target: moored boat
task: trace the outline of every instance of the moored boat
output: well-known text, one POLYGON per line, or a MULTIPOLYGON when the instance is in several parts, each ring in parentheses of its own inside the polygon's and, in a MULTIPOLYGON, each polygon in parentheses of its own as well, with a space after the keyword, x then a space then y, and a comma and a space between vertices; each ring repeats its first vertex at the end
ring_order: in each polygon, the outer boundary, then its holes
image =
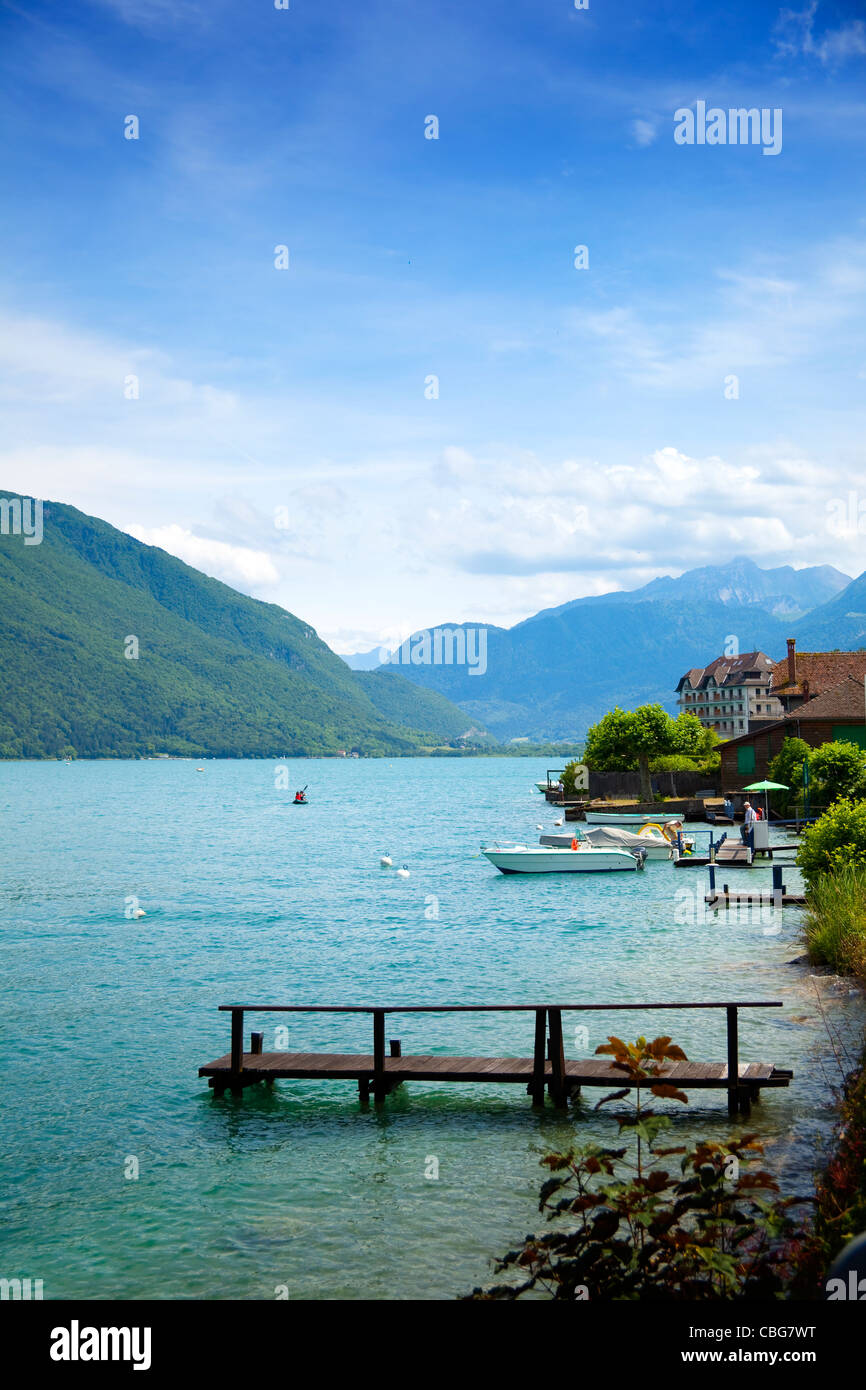
POLYGON ((543 873, 635 871, 643 867, 645 856, 629 850, 597 848, 583 841, 573 840, 575 848, 519 845, 501 846, 482 846, 481 851, 491 864, 503 873, 543 873))
MULTIPOLYGON (((604 826, 593 827, 581 832, 581 838, 591 846, 604 849, 625 849, 633 852, 644 852, 647 858, 669 860, 675 858, 677 851, 677 837, 672 827, 662 828, 654 824, 645 826, 637 833, 624 827, 604 826)), ((552 834, 542 834, 539 844, 552 847, 569 848, 572 840, 571 834, 552 834)), ((683 852, 690 853, 694 847, 694 837, 683 836, 683 852)))
POLYGON ((659 824, 663 825, 682 820, 682 813, 674 813, 654 812, 640 813, 608 812, 597 808, 585 810, 585 819, 588 824, 603 825, 619 825, 627 827, 633 826, 638 827, 648 824, 659 824))

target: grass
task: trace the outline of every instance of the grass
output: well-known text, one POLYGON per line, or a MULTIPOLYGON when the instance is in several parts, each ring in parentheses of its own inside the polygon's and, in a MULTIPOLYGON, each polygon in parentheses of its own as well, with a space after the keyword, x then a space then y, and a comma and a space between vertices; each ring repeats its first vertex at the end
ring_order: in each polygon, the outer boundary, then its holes
POLYGON ((809 887, 804 925, 807 952, 812 963, 825 966, 841 974, 852 974, 866 984, 866 866, 843 866, 834 872, 818 875, 809 887))

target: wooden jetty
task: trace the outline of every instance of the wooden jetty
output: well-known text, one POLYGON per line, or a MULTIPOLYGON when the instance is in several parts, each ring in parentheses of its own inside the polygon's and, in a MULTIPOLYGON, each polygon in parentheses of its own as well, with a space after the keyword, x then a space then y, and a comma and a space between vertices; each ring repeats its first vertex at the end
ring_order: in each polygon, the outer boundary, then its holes
POLYGON ((726 1010, 726 1062, 668 1062, 663 1065, 661 1078, 683 1089, 719 1089, 727 1091, 729 1115, 747 1114, 763 1087, 788 1086, 794 1073, 769 1063, 739 1061, 738 1010, 746 1008, 783 1008, 780 1000, 697 1003, 521 1005, 320 1006, 300 1005, 220 1005, 220 1011, 231 1013, 231 1052, 198 1069, 218 1096, 228 1090, 239 1096, 245 1087, 281 1079, 312 1080, 356 1080, 362 1104, 368 1102, 371 1090, 376 1102, 382 1102, 390 1091, 407 1081, 430 1081, 523 1084, 536 1105, 543 1104, 546 1090, 555 1104, 562 1107, 584 1087, 630 1087, 613 1060, 598 1058, 566 1060, 562 1019, 563 1012, 612 1012, 693 1009, 726 1010), (534 1015, 534 1044, 532 1057, 412 1055, 403 1057, 400 1039, 390 1039, 389 1056, 385 1051, 385 1016, 468 1012, 500 1013, 523 1012, 534 1015), (366 1013, 373 1018, 373 1052, 369 1054, 339 1053, 263 1052, 263 1033, 252 1032, 250 1051, 243 1051, 245 1013, 366 1013))
POLYGON ((804 906, 806 902, 805 895, 788 893, 782 878, 782 866, 773 866, 773 887, 769 890, 738 891, 732 892, 727 883, 723 884, 721 890, 717 889, 715 879, 715 864, 710 864, 709 869, 710 890, 703 900, 713 908, 729 907, 738 905, 783 906, 804 906))

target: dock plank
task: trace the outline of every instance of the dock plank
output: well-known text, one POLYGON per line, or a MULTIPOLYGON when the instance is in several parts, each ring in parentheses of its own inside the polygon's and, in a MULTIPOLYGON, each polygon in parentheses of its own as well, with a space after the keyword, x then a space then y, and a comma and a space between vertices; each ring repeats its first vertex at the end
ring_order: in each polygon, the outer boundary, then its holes
MULTIPOLYGON (((385 1072, 389 1081, 441 1081, 513 1083, 530 1080, 533 1069, 532 1058, 421 1055, 385 1058, 385 1072)), ((249 1083, 256 1079, 368 1079, 374 1075, 374 1058, 371 1054, 245 1053, 242 1077, 249 1083)), ((687 1087, 708 1088, 725 1088, 728 1082, 727 1064, 722 1062, 700 1063, 688 1062, 668 1062, 661 1067, 659 1080, 687 1087)), ((566 1060, 565 1073, 568 1082, 585 1086, 624 1087, 632 1083, 609 1059, 566 1060)), ((754 1085, 788 1085, 788 1075, 769 1064, 752 1062, 739 1064, 739 1079, 754 1085)), ((226 1079, 231 1076, 231 1057, 227 1054, 200 1068, 199 1076, 226 1079)), ((547 1061, 544 1068, 545 1080, 552 1076, 551 1062, 547 1061)))

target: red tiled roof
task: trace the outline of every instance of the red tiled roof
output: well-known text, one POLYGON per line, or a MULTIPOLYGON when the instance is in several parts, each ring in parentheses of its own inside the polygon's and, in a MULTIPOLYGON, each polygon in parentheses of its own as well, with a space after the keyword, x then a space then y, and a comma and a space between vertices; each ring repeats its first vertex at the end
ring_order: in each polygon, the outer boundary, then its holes
POLYGON ((848 675, 839 684, 808 700, 786 717, 786 721, 827 720, 842 720, 852 723, 866 722, 866 693, 864 693, 864 680, 848 675))
POLYGON ((788 679, 788 662, 786 657, 773 664, 772 695, 794 696, 803 694, 803 681, 807 681, 811 695, 817 696, 843 682, 846 677, 855 677, 862 681, 866 673, 866 651, 810 652, 797 651, 795 655, 795 672, 797 679, 791 684, 788 679))

